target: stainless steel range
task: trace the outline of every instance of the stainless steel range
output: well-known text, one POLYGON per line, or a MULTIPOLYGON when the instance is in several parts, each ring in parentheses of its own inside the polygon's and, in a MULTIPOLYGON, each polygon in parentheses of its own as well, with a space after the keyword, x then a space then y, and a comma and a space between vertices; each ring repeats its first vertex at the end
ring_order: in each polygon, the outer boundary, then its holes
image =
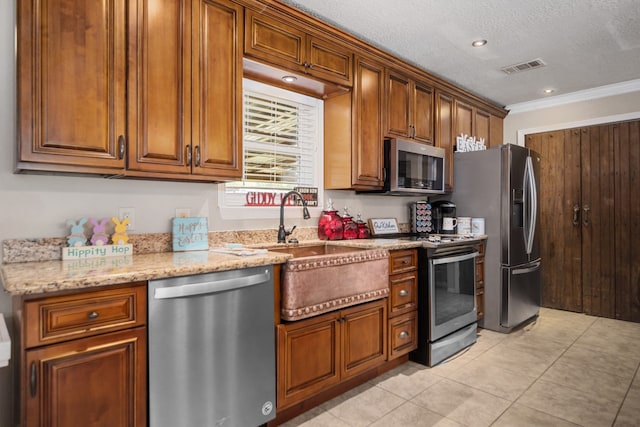
POLYGON ((434 366, 465 348, 476 342, 477 314, 475 299, 475 262, 478 252, 475 247, 479 240, 453 237, 448 241, 432 242, 426 241, 423 247, 419 249, 418 332, 419 348, 410 354, 411 360, 430 366, 434 366))

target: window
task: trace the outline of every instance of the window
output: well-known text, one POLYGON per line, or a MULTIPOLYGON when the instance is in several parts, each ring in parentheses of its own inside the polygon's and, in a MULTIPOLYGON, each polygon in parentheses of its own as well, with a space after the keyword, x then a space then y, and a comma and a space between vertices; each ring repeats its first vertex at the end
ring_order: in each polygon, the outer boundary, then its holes
MULTIPOLYGON (((219 186, 220 206, 224 217, 247 218, 272 217, 263 208, 270 207, 279 207, 281 195, 297 187, 318 187, 318 198, 322 194, 323 142, 322 128, 323 120, 323 104, 322 100, 268 85, 245 79, 243 101, 243 181, 231 182, 219 186), (257 207, 263 209, 250 209, 257 207)), ((322 206, 321 199, 318 206, 322 206)))

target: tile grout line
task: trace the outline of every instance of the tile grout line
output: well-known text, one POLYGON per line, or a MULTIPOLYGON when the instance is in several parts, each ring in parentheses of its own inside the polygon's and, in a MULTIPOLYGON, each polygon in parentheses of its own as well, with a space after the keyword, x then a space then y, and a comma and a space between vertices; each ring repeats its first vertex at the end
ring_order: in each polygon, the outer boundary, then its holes
POLYGON ((637 378, 639 378, 638 375, 640 371, 640 361, 637 366, 633 377, 632 378, 628 388, 619 406, 613 421, 612 426, 615 425, 616 422, 624 404, 634 383, 637 378))
MULTIPOLYGON (((542 376, 576 343, 593 325, 596 321, 594 319, 589 326, 577 337, 572 341, 568 347, 561 352, 537 378, 512 402, 490 425, 491 426, 495 424, 514 404, 518 402, 523 395, 535 384, 539 381, 542 376)), ((524 404, 520 403, 522 405, 530 409, 541 412, 546 414, 572 423, 578 425, 572 421, 561 417, 556 415, 547 413, 536 408, 532 408, 524 404)), ((533 327, 539 321, 539 316, 534 323, 529 326, 533 327)), ((532 330, 525 328, 525 332, 532 330)))

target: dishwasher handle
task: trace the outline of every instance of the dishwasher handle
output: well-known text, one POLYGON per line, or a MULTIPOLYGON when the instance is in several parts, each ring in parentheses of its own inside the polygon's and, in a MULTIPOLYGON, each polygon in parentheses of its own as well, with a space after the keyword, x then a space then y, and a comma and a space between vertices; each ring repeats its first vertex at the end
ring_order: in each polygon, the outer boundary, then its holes
POLYGON ((154 299, 168 299, 186 297, 222 292, 256 285, 269 280, 270 278, 269 270, 265 270, 264 273, 248 276, 239 277, 228 279, 188 284, 177 286, 158 288, 154 289, 154 299))

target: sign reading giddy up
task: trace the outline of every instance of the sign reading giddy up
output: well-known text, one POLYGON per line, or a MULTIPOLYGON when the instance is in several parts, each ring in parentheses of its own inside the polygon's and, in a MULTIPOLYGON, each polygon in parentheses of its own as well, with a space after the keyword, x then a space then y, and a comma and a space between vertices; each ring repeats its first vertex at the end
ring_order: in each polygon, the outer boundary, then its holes
POLYGON ((173 251, 208 250, 208 226, 206 217, 177 217, 173 219, 173 251))

